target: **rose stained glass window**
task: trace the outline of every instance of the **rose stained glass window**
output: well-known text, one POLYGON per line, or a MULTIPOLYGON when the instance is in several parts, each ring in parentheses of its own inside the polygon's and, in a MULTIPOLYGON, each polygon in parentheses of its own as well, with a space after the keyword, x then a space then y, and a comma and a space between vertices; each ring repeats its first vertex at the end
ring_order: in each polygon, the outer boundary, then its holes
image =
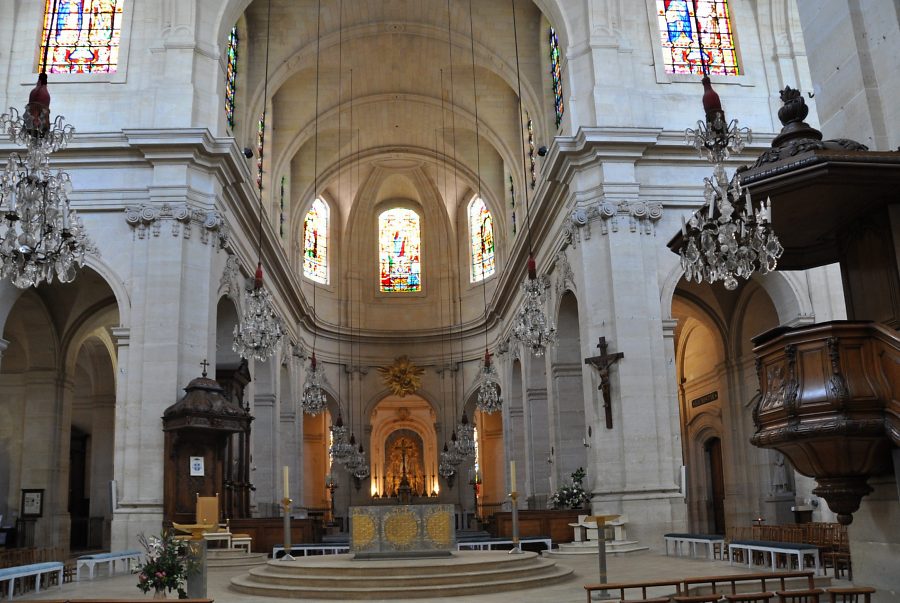
POLYGON ((305 277, 320 283, 328 283, 329 222, 329 206, 320 198, 315 198, 304 220, 303 233, 304 250, 303 263, 303 273, 305 277))
POLYGON ((421 292, 421 241, 420 216, 412 210, 398 207, 382 212, 378 219, 379 260, 380 272, 380 292, 421 292))
POLYGON ((50 73, 115 73, 118 67, 123 11, 125 0, 46 0, 38 69, 50 73))
POLYGON ((734 36, 730 19, 727 0, 657 0, 657 12, 665 69, 667 73, 686 74, 740 75, 740 71, 737 59, 734 36))
POLYGON ((471 246, 471 282, 478 282, 494 274, 495 268, 495 251, 493 221, 492 216, 481 197, 477 197, 469 204, 468 217, 471 246))

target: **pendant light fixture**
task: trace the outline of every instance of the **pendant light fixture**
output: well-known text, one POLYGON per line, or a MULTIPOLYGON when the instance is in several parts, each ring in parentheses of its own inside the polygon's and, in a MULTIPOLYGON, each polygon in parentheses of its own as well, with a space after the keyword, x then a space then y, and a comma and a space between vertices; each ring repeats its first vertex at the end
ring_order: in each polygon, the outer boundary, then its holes
MULTIPOLYGON (((485 234, 483 230, 479 241, 482 247, 481 262, 481 278, 483 299, 485 352, 478 379, 479 381, 476 402, 476 409, 489 414, 496 412, 501 409, 502 401, 500 394, 499 380, 488 345, 488 313, 485 270, 485 234)), ((480 141, 478 103, 476 80, 475 49, 474 44, 474 22, 472 6, 472 0, 469 0, 470 37, 472 65, 472 84, 474 100, 475 133, 476 145, 476 171, 478 182, 478 196, 484 202, 482 194, 482 182, 480 170, 480 141)), ((474 430, 473 426, 473 438, 471 444, 471 455, 475 455, 474 430)), ((463 418, 467 424, 467 418, 464 412, 463 418)))
POLYGON ((26 146, 25 156, 13 151, 9 154, 6 166, 0 175, 0 278, 9 278, 14 286, 24 289, 57 279, 64 283, 71 282, 84 263, 86 254, 98 252, 86 234, 81 220, 70 207, 69 197, 72 187, 69 175, 61 169, 55 173, 50 171, 49 154, 65 149, 76 131, 59 115, 51 123, 50 104, 46 68, 50 42, 48 37, 43 50, 42 70, 21 116, 14 107, 0 117, 0 128, 12 143, 26 146))
MULTIPOLYGON (((264 208, 262 194, 260 189, 258 243, 258 262, 251 290, 247 293, 244 310, 239 324, 234 329, 233 350, 244 358, 264 362, 276 352, 285 334, 283 322, 276 312, 270 293, 263 287, 262 248, 264 208)), ((262 123, 265 127, 268 97, 267 93, 271 20, 271 0, 269 0, 267 11, 267 26, 262 123)))
MULTIPOLYGON (((456 141, 453 74, 452 29, 450 0, 447 0, 447 26, 449 81, 449 90, 448 99, 450 107, 454 177, 454 183, 453 194, 454 202, 458 202, 458 176, 456 162, 456 141)), ((449 446, 445 440, 443 450, 439 456, 438 474, 444 479, 448 487, 452 489, 456 468, 460 461, 456 444, 457 439, 455 429, 451 435, 449 446)), ((456 397, 455 378, 452 365, 453 359, 452 328, 453 318, 452 295, 452 286, 448 280, 447 296, 448 308, 448 318, 447 341, 450 350, 449 359, 446 369, 451 377, 450 397, 453 402, 454 412, 456 407, 456 397)), ((441 70, 442 129, 446 133, 446 125, 443 120, 445 115, 443 84, 443 70, 441 70)), ((444 408, 448 408, 445 379, 442 379, 442 393, 444 397, 444 408)), ((445 168, 445 189, 449 189, 446 167, 445 168)), ((444 356, 444 340, 442 336, 442 356, 444 356)))
MULTIPOLYGON (((309 366, 306 373, 301 400, 301 407, 305 413, 314 416, 319 414, 327 407, 327 398, 324 386, 325 381, 324 368, 318 365, 315 351, 317 340, 317 283, 316 279, 311 279, 313 284, 313 342, 309 366)), ((320 50, 321 32, 321 0, 319 0, 317 8, 316 76, 314 155, 314 176, 313 199, 318 198, 318 141, 320 50)))
MULTIPOLYGON (((527 262, 527 276, 521 287, 522 302, 514 320, 512 333, 513 337, 531 351, 534 356, 543 356, 547 348, 556 343, 556 327, 547 315, 544 308, 550 283, 545 276, 538 278, 531 237, 528 195, 529 186, 523 186, 526 224, 526 233, 529 256, 527 262)), ((516 72, 518 92, 518 101, 523 177, 526 184, 528 180, 528 168, 526 162, 522 95, 515 0, 511 0, 516 62, 516 72)))

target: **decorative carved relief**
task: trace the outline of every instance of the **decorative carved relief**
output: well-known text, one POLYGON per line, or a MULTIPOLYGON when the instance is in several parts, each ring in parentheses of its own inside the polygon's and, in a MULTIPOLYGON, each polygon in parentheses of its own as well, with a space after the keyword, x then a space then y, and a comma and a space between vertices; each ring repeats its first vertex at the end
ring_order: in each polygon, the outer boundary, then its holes
POLYGON ((220 290, 224 293, 231 295, 232 297, 239 298, 241 289, 240 284, 241 279, 240 266, 237 257, 232 255, 227 258, 226 263, 220 282, 220 290))
POLYGON ((161 236, 163 222, 169 224, 171 237, 191 239, 195 227, 199 230, 201 243, 209 244, 211 236, 218 249, 225 249, 228 244, 228 228, 221 214, 215 210, 205 210, 192 208, 186 204, 172 204, 165 203, 161 205, 144 204, 139 206, 126 206, 125 211, 126 222, 131 226, 138 239, 161 236))
POLYGON ((829 337, 826 341, 832 368, 832 375, 827 379, 826 388, 828 395, 835 403, 837 410, 843 410, 849 398, 849 392, 846 381, 840 369, 839 339, 836 337, 829 337))
POLYGON ((590 222, 597 218, 601 219, 600 228, 601 234, 608 234, 611 229, 614 233, 627 226, 630 232, 636 232, 640 234, 655 235, 655 225, 661 219, 663 210, 661 203, 655 202, 633 201, 605 201, 597 205, 574 210, 565 221, 563 227, 563 240, 574 248, 583 235, 585 240, 590 240, 591 230, 590 222))

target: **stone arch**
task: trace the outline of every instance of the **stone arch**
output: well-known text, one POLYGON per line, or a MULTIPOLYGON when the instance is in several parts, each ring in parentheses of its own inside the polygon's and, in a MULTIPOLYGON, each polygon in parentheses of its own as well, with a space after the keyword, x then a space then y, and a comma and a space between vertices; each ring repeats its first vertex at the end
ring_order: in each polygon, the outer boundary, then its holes
POLYGON ((372 489, 382 494, 387 493, 392 496, 400 476, 396 475, 396 467, 389 466, 397 460, 387 458, 388 452, 387 446, 391 441, 391 437, 399 431, 408 431, 417 435, 422 443, 420 466, 422 474, 415 478, 413 486, 418 492, 424 487, 429 493, 440 488, 437 482, 437 471, 440 449, 435 424, 438 418, 435 409, 423 396, 414 394, 400 398, 391 394, 381 397, 367 415, 371 429, 369 444, 370 461, 372 468, 372 489))
POLYGON ((553 441, 553 475, 558 483, 564 480, 578 468, 587 466, 587 448, 581 444, 587 438, 586 405, 584 394, 583 354, 580 333, 579 306, 576 296, 567 290, 560 298, 557 317, 558 343, 554 350, 550 376, 553 404, 551 422, 554 428, 553 441))

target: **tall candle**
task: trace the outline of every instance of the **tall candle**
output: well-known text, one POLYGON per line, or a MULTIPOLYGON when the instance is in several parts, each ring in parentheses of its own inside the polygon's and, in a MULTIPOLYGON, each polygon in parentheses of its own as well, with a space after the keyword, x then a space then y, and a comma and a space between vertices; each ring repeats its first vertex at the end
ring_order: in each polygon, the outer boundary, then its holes
POLYGON ((516 470, 515 472, 516 464, 514 459, 510 463, 510 492, 516 492, 516 470))
POLYGON ((289 467, 284 465, 283 470, 283 482, 284 498, 289 498, 289 467))

